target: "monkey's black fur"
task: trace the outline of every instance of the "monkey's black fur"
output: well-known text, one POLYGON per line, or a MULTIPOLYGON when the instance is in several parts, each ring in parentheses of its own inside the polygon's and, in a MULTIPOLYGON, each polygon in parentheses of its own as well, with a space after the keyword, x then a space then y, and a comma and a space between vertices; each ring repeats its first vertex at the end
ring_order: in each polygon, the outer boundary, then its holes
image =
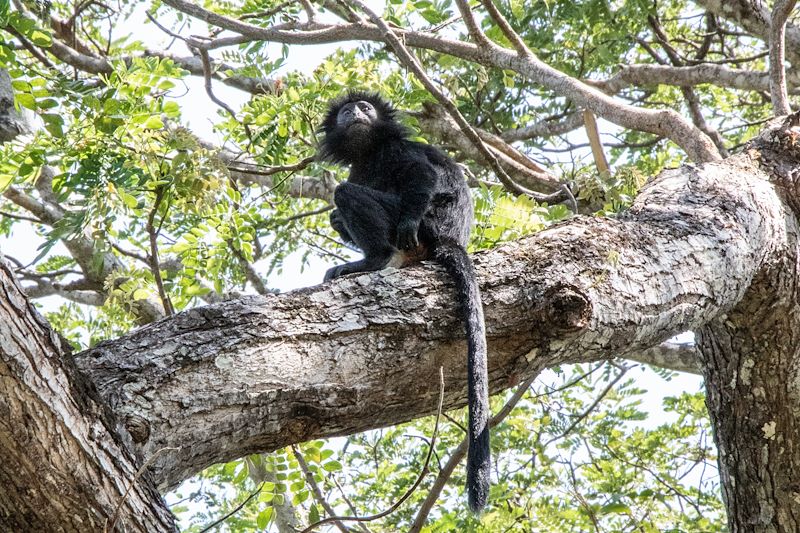
POLYGON ((485 506, 488 498, 490 474, 489 419, 487 357, 483 312, 473 264, 465 249, 473 220, 473 210, 469 192, 460 169, 455 162, 435 147, 408 140, 408 130, 397 121, 395 109, 378 94, 364 92, 352 92, 332 102, 322 125, 321 155, 325 159, 351 167, 348 179, 336 188, 334 195, 335 208, 330 216, 332 226, 344 240, 354 244, 365 254, 362 260, 343 264, 329 269, 325 276, 325 281, 350 273, 378 270, 388 266, 401 266, 430 257, 442 264, 455 281, 467 335, 468 353, 469 450, 467 464, 467 488, 470 509, 477 512, 485 506))

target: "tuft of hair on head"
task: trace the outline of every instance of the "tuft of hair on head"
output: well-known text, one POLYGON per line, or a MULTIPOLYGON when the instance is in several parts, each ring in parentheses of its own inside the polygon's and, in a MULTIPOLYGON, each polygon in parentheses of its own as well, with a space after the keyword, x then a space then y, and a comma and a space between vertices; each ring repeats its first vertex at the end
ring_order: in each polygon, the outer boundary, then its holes
POLYGON ((398 111, 389 101, 376 92, 357 90, 350 90, 345 94, 331 101, 328 106, 328 110, 320 126, 318 131, 324 134, 320 147, 319 157, 324 160, 346 163, 350 162, 352 156, 345 132, 340 131, 337 126, 337 117, 340 110, 344 105, 354 102, 365 101, 369 103, 375 108, 378 119, 373 128, 372 137, 373 144, 377 144, 391 138, 404 139, 409 136, 409 130, 397 120, 398 111))

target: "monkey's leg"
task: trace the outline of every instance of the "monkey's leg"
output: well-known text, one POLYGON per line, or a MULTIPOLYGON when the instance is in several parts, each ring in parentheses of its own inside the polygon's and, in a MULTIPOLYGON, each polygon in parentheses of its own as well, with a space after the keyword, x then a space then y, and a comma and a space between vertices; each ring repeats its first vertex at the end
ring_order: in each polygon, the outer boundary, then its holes
POLYGON ((367 187, 346 182, 339 185, 334 194, 334 201, 337 207, 338 217, 354 243, 365 254, 363 259, 334 267, 328 270, 325 276, 325 281, 350 273, 373 271, 392 265, 396 259, 399 267, 401 263, 400 252, 394 244, 396 240, 396 232, 399 216, 399 198, 395 195, 378 191, 367 187))

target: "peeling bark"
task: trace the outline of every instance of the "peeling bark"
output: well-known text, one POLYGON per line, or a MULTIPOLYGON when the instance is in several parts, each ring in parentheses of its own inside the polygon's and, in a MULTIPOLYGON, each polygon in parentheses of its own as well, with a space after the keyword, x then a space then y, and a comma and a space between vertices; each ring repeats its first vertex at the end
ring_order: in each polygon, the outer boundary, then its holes
POLYGON ((715 430, 715 439, 718 449, 723 496, 728 512, 729 529, 733 532, 800 532, 800 286, 797 279, 800 274, 800 170, 797 163, 800 158, 800 131, 790 130, 766 137, 758 146, 763 167, 768 169, 791 210, 785 214, 783 231, 776 234, 773 241, 775 248, 765 253, 761 268, 740 303, 729 312, 716 318, 697 331, 698 348, 703 362, 707 393, 706 400, 715 430))

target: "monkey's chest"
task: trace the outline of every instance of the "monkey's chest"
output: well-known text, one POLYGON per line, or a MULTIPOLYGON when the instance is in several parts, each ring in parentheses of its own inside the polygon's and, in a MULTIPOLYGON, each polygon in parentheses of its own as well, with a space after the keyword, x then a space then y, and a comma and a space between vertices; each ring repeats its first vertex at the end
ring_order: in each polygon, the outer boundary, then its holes
POLYGON ((364 186, 375 190, 392 194, 399 194, 399 189, 396 178, 390 173, 358 173, 352 172, 348 178, 348 182, 358 185, 364 186))

